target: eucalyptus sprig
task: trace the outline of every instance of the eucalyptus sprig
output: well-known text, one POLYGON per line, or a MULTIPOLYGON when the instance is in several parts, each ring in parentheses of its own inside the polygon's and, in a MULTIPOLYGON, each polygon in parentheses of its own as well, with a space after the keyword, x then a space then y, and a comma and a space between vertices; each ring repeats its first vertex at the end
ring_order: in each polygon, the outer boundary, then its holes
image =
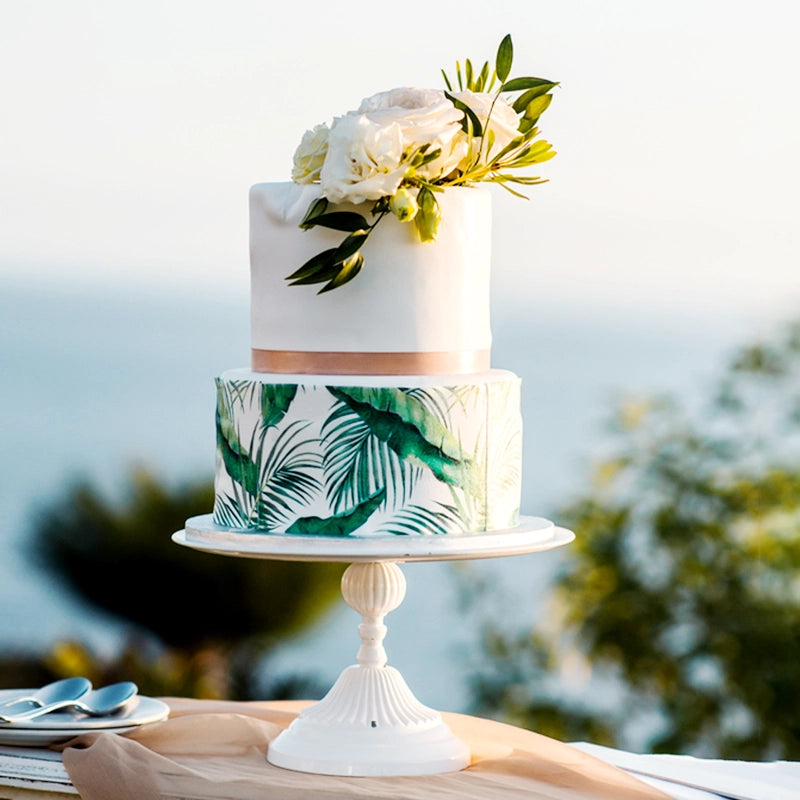
MULTIPOLYGON (((306 231, 318 227, 341 231, 348 234, 338 246, 318 253, 287 278, 291 285, 325 284, 318 293, 328 292, 345 284, 357 276, 365 263, 361 249, 374 229, 389 212, 402 221, 412 221, 421 241, 432 241, 437 235, 442 213, 435 195, 450 186, 489 182, 496 183, 516 196, 526 197, 508 184, 527 186, 545 182, 543 178, 521 174, 517 172, 550 159, 556 154, 549 142, 539 138, 538 120, 550 105, 557 82, 535 77, 509 78, 515 54, 510 33, 499 44, 493 68, 487 60, 478 70, 468 58, 463 67, 456 61, 454 82, 441 70, 447 90, 443 94, 462 114, 458 155, 434 178, 421 169, 440 158, 443 149, 426 144, 411 147, 399 162, 405 173, 393 194, 381 197, 371 207, 372 220, 357 212, 329 210, 329 201, 324 195, 312 203, 299 226, 306 231), (507 117, 517 115, 516 136, 494 153, 497 136, 492 125, 498 104, 505 118, 502 123, 506 132, 510 127, 507 117)), ((327 158, 327 148, 322 156, 306 150, 303 157, 313 165, 320 158, 327 158)), ((308 182, 318 181, 322 168, 317 168, 308 182)), ((457 125, 450 108, 447 126, 457 125)), ((375 175, 382 171, 375 165, 375 175)))

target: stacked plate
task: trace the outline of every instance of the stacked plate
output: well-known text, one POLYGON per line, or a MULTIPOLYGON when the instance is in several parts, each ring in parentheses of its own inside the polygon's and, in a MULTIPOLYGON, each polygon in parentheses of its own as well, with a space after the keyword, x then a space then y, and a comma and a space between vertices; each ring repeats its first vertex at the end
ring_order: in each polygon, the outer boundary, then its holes
POLYGON ((0 690, 0 745, 32 745, 45 746, 64 741, 86 732, 99 731, 123 733, 142 725, 167 719, 169 707, 161 701, 139 695, 134 684, 117 684, 92 692, 87 680, 81 685, 78 679, 69 679, 37 689, 22 689, 0 690), (70 698, 71 688, 75 697, 70 698))

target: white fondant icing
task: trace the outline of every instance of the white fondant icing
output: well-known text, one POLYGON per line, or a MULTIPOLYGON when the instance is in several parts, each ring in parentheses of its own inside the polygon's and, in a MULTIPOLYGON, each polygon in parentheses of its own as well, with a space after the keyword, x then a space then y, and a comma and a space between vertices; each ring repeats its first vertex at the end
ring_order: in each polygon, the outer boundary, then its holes
MULTIPOLYGON (((347 234, 320 228, 303 231, 298 227, 312 199, 319 195, 319 186, 288 183, 262 183, 250 189, 251 300, 251 344, 254 349, 320 352, 452 352, 490 349, 491 343, 489 304, 491 197, 485 188, 452 187, 435 195, 443 213, 436 241, 420 243, 412 223, 400 223, 391 214, 384 217, 363 247, 364 269, 351 283, 319 296, 319 286, 289 286, 285 278, 318 252, 338 245, 347 234)), ((337 205, 336 209, 355 210, 370 219, 370 203, 359 206, 337 205)))

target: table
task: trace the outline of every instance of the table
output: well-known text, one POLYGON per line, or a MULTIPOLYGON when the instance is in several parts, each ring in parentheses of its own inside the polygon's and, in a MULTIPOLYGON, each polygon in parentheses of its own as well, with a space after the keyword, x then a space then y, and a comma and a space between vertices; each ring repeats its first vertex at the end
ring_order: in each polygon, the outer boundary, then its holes
POLYGON ((264 798, 359 798, 403 800, 434 797, 449 800, 468 798, 515 800, 668 800, 672 798, 710 798, 672 784, 659 784, 668 794, 611 765, 615 764, 644 775, 666 769, 656 766, 660 760, 680 777, 693 762, 696 771, 712 763, 731 787, 749 792, 742 796, 768 800, 800 798, 800 764, 744 765, 739 762, 699 762, 676 757, 636 756, 587 744, 567 745, 512 726, 459 714, 443 714, 448 725, 471 745, 474 763, 463 772, 419 778, 359 778, 312 775, 283 770, 267 763, 265 755, 269 740, 290 724, 300 710, 310 703, 284 701, 247 703, 165 698, 172 710, 169 720, 144 727, 128 736, 90 734, 80 738, 85 750, 69 746, 62 755, 53 751, 0 747, 0 800, 73 800, 78 794, 69 777, 70 773, 88 800, 146 800, 163 797, 219 797, 240 800, 254 796, 251 780, 266 779, 266 790, 258 795, 264 798))

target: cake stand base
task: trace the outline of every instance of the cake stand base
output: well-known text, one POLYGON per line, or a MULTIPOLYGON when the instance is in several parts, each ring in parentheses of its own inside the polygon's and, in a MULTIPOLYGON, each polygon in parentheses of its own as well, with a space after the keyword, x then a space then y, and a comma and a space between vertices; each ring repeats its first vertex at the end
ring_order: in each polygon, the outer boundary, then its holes
POLYGON ((468 747, 451 732, 437 712, 424 706, 416 700, 398 671, 390 666, 372 667, 353 666, 346 669, 325 698, 317 704, 304 709, 288 729, 269 745, 267 760, 277 766, 303 772, 350 776, 402 776, 427 775, 458 771, 468 766, 471 757, 468 747))
POLYGON ((469 764, 470 756, 467 746, 453 735, 438 712, 423 705, 415 698, 399 672, 386 664, 387 658, 382 643, 387 630, 383 622, 384 615, 399 606, 405 596, 406 584, 402 571, 395 562, 360 562, 349 565, 342 578, 342 593, 346 602, 363 616, 359 631, 362 642, 357 658, 358 664, 345 669, 326 696, 318 703, 303 710, 295 721, 269 747, 267 760, 274 765, 299 771, 350 776, 425 775, 461 770, 469 764))

